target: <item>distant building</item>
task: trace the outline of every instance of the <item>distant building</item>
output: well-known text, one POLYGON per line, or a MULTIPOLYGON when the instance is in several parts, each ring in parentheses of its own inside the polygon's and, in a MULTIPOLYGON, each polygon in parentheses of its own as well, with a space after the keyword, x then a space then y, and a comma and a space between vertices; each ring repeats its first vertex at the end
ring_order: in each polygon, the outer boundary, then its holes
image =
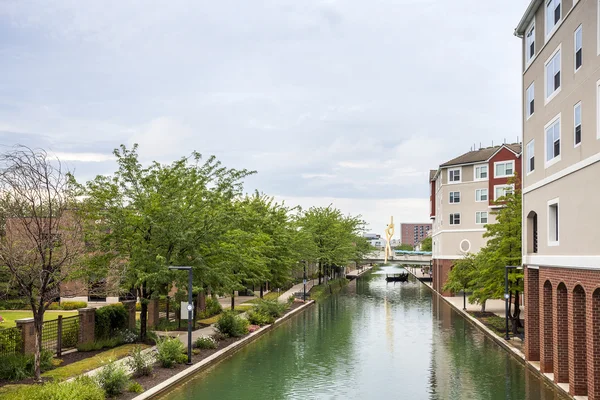
POLYGON ((386 239, 381 237, 381 235, 372 233, 367 233, 363 235, 371 245, 372 246, 382 250, 386 247, 387 241, 386 239))
POLYGON ((428 233, 432 228, 432 223, 402 223, 400 227, 401 239, 401 244, 410 244, 413 248, 424 239, 426 238, 428 233))
POLYGON ((521 144, 505 144, 500 146, 490 147, 468 152, 440 165, 439 169, 430 173, 432 231, 433 288, 444 295, 450 295, 450 293, 441 291, 455 260, 463 258, 467 253, 477 253, 488 241, 482 236, 485 231, 484 225, 495 222, 495 218, 489 211, 494 208, 503 207, 495 201, 515 188, 507 182, 516 175, 521 177, 521 144))

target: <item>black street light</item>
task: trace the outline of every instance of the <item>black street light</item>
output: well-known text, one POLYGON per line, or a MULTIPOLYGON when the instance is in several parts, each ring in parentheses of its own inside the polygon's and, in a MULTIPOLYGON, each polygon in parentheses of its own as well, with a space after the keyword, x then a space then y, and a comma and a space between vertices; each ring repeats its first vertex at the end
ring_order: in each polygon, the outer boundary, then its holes
POLYGON ((306 272, 307 266, 306 268, 307 261, 305 261, 303 260, 304 267, 303 280, 303 299, 306 303, 306 292, 307 274, 307 270, 306 272))
POLYGON ((168 269, 171 270, 188 270, 188 303, 187 307, 188 313, 188 358, 187 365, 192 365, 192 332, 193 316, 192 318, 193 302, 192 292, 193 290, 192 285, 193 277, 192 266, 169 266, 168 269))
MULTIPOLYGON (((523 268, 520 266, 505 266, 505 295, 504 293, 505 301, 505 340, 510 340, 509 333, 509 302, 510 296, 509 289, 508 274, 510 269, 514 269, 517 270, 523 268)), ((516 305, 517 307, 520 305, 516 305)))

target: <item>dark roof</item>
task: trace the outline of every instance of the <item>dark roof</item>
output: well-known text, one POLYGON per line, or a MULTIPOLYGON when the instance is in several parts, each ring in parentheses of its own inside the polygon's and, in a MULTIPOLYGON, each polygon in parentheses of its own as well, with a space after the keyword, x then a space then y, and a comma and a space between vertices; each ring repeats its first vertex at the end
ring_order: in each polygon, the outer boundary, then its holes
POLYGON ((486 161, 499 150, 503 146, 507 148, 517 154, 521 154, 522 148, 521 143, 516 143, 512 144, 507 144, 479 149, 480 150, 471 151, 464 154, 440 165, 440 167, 446 167, 456 165, 467 164, 481 162, 486 161))
POLYGON ((430 182, 433 181, 437 172, 437 170, 430 170, 430 173, 429 178, 430 182))

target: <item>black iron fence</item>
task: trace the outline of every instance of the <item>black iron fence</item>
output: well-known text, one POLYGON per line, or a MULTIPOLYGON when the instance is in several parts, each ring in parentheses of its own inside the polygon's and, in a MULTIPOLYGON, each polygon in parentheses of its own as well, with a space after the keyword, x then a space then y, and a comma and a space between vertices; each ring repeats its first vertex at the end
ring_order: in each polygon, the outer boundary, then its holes
POLYGON ((0 356, 3 356, 21 352, 22 346, 22 334, 19 328, 14 327, 0 330, 0 356))
POLYGON ((80 315, 64 318, 60 315, 57 320, 45 321, 42 328, 42 349, 51 351, 55 354, 60 357, 63 351, 76 347, 79 340, 80 332, 80 315))

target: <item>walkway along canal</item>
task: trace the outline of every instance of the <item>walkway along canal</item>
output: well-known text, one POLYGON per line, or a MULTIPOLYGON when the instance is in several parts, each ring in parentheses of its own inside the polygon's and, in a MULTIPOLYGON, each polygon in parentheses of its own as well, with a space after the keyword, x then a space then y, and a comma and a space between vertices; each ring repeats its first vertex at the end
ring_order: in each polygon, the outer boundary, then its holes
POLYGON ((162 397, 173 400, 194 399, 238 400, 243 399, 411 399, 467 400, 471 399, 560 400, 564 398, 455 311, 442 299, 411 276, 408 283, 386 283, 385 276, 375 271, 354 281, 342 292, 307 310, 246 347, 225 361, 199 374, 162 397))

